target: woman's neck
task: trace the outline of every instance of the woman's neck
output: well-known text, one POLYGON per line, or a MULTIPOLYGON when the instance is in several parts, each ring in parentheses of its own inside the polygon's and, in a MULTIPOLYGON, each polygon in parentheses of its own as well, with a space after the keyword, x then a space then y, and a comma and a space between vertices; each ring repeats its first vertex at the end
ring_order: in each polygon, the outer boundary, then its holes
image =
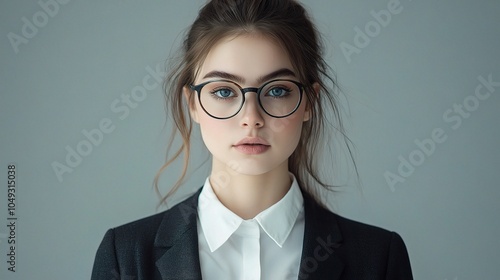
POLYGON ((260 175, 249 175, 238 173, 224 169, 213 167, 210 178, 210 182, 215 193, 220 201, 224 206, 243 219, 251 219, 283 198, 288 191, 292 182, 288 170, 288 165, 285 161, 283 164, 271 171, 260 175))

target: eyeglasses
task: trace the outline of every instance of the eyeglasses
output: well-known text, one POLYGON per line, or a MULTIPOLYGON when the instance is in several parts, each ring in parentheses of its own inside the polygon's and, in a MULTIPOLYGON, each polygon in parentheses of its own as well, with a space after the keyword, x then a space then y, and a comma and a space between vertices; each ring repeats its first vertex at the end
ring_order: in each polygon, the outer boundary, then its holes
POLYGON ((303 85, 297 81, 282 79, 278 79, 267 82, 258 88, 253 87, 243 88, 238 84, 232 81, 226 80, 215 80, 202 83, 198 85, 190 85, 190 88, 198 93, 198 98, 200 105, 207 114, 216 119, 227 119, 237 115, 243 106, 246 92, 256 92, 259 105, 266 114, 275 118, 284 118, 294 113, 300 105, 303 93, 303 85))

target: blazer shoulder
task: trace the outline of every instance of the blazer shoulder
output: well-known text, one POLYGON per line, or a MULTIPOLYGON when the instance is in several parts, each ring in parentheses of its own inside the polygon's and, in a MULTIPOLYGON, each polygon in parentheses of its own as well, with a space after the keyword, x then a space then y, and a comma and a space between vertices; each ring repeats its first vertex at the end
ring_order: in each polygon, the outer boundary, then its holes
POLYGON ((331 213, 334 215, 337 222, 343 234, 344 239, 347 238, 357 239, 361 238, 365 239, 367 238, 377 240, 386 240, 390 241, 396 233, 392 231, 376 226, 357 221, 347 218, 335 213, 331 213))
POLYGON ((342 243, 348 247, 362 249, 371 249, 374 251, 382 252, 388 250, 396 244, 400 247, 405 248, 403 240, 398 233, 376 226, 353 220, 333 212, 330 210, 318 204, 307 196, 306 203, 306 219, 308 218, 312 220, 312 224, 319 225, 320 231, 325 231, 333 233, 336 235, 338 240, 342 240, 342 243))
POLYGON ((320 222, 323 226, 322 230, 331 233, 331 240, 326 239, 326 244, 330 244, 335 248, 336 254, 345 266, 344 270, 344 274, 345 279, 381 279, 400 280, 413 279, 409 256, 405 243, 398 233, 376 226, 352 220, 321 207, 315 214, 321 215, 316 222, 320 222))
POLYGON ((121 236, 123 236, 125 240, 133 241, 136 237, 142 239, 155 233, 162 221, 164 217, 171 209, 169 209, 159 213, 146 217, 112 228, 116 240, 119 241, 121 236))
MULTIPOLYGON (((379 227, 352 220, 341 216, 337 214, 331 213, 334 215, 343 238, 343 244, 338 252, 350 267, 345 270, 350 271, 357 271, 356 274, 362 271, 378 274, 384 279, 413 279, 409 256, 407 248, 402 238, 398 233, 379 227)), ((364 279, 361 275, 357 275, 354 279, 364 279)))

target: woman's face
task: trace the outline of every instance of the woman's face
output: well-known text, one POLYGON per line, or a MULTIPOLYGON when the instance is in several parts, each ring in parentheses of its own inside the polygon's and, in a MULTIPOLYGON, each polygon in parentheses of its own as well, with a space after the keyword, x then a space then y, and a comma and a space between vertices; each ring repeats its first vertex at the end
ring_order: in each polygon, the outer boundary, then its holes
MULTIPOLYGON (((197 96, 190 112, 192 117, 195 122, 199 123, 203 140, 213 157, 212 173, 229 171, 249 175, 260 175, 279 169, 288 171, 288 159, 295 149, 300 139, 302 124, 309 119, 309 113, 306 109, 306 100, 305 93, 299 108, 291 115, 284 118, 275 118, 266 114, 259 105, 256 92, 247 92, 245 102, 238 114, 228 119, 217 119, 210 116, 202 109, 197 96), (247 141, 252 144, 240 144, 247 141)), ((273 41, 263 36, 252 34, 223 39, 212 48, 203 64, 195 81, 196 85, 205 82, 220 79, 229 79, 239 84, 242 88, 253 87, 259 87, 265 82, 276 79, 286 79, 298 81, 298 77, 285 50, 273 41)))

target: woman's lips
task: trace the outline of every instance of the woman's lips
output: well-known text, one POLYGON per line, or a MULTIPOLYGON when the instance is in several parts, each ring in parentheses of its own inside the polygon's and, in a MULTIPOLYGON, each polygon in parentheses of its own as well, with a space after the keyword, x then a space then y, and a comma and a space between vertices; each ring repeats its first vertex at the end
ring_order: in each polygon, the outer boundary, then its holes
POLYGON ((236 150, 237 150, 245 154, 252 155, 261 154, 267 151, 270 147, 269 145, 257 144, 240 144, 242 145, 238 145, 234 146, 236 150))
POLYGON ((261 154, 265 152, 271 147, 268 142, 264 139, 259 137, 255 137, 247 136, 234 145, 233 147, 240 152, 249 155, 254 155, 261 154))
POLYGON ((246 137, 242 139, 237 143, 236 142, 235 146, 247 144, 253 145, 251 144, 259 144, 269 146, 269 144, 265 139, 258 137, 246 137))

